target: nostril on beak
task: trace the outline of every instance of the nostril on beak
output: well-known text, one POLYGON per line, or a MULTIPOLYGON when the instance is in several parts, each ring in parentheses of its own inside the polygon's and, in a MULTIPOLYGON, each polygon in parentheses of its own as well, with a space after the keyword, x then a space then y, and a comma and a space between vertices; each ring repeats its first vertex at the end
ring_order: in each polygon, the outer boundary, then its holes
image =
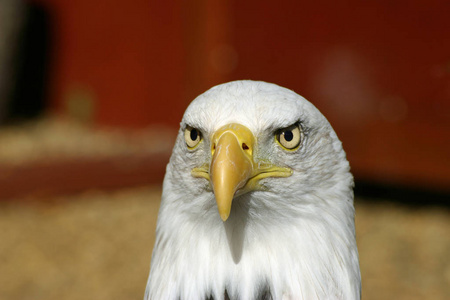
POLYGON ((243 150, 247 150, 250 148, 244 143, 242 143, 242 148, 243 150))

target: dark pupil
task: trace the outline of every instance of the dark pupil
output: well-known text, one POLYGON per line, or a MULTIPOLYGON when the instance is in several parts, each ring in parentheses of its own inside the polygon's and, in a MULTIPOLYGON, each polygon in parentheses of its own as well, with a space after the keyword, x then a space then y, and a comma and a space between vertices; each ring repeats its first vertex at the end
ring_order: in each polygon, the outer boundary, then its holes
POLYGON ((292 141, 293 137, 293 135, 292 131, 288 130, 284 132, 284 136, 285 140, 289 142, 292 141))
POLYGON ((196 129, 192 129, 190 133, 190 136, 191 140, 195 141, 197 139, 198 135, 198 131, 196 129))

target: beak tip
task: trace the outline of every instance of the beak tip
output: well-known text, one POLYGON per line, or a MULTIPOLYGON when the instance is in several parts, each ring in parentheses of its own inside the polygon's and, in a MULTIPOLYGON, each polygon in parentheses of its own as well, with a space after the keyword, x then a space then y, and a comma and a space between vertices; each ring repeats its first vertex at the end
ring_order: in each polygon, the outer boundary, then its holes
POLYGON ((229 217, 229 213, 223 212, 219 214, 221 215, 220 216, 223 222, 225 222, 228 218, 229 217))

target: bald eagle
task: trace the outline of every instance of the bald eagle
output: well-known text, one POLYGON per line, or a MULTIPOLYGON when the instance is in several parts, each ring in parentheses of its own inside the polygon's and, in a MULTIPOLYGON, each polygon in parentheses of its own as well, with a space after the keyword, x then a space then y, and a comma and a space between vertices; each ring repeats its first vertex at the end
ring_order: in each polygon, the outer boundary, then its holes
POLYGON ((340 141, 325 117, 308 101, 291 90, 269 83, 245 80, 231 82, 214 87, 197 97, 186 110, 166 172, 149 277, 144 299, 159 300, 239 299, 244 300, 271 299, 360 299, 361 281, 355 234, 353 196, 353 178, 340 141))

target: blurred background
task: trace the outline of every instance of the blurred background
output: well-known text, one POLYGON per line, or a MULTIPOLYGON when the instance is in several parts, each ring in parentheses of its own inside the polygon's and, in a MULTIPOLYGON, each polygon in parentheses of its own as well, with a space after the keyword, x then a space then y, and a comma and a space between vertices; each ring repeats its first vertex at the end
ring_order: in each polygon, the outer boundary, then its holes
POLYGON ((344 145, 356 181, 355 196, 357 236, 363 282, 363 299, 449 299, 450 288, 450 2, 442 0, 312 1, 239 1, 235 0, 197 1, 41 0, 0 0, 0 299, 142 299, 147 279, 163 176, 184 109, 194 97, 216 84, 239 79, 265 80, 292 89, 315 104, 330 121, 344 145))

